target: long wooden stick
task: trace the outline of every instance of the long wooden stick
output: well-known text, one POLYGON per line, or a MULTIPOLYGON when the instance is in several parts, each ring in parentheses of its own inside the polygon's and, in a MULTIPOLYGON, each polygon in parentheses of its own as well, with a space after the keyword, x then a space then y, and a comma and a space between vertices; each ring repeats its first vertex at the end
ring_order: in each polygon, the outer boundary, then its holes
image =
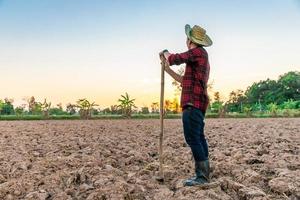
POLYGON ((163 181, 164 177, 163 168, 163 144, 164 126, 164 62, 161 62, 161 84, 160 101, 160 129, 159 146, 159 173, 160 177, 163 181))

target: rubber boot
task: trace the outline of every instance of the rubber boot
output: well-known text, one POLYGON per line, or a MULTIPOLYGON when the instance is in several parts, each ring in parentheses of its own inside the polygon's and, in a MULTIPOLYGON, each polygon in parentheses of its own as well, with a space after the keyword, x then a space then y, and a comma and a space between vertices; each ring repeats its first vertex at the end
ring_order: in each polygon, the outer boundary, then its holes
POLYGON ((186 186, 191 186, 202 185, 208 183, 209 183, 209 172, 210 168, 209 164, 209 160, 204 160, 206 161, 199 161, 195 162, 195 169, 196 177, 193 177, 184 181, 183 185, 186 186))

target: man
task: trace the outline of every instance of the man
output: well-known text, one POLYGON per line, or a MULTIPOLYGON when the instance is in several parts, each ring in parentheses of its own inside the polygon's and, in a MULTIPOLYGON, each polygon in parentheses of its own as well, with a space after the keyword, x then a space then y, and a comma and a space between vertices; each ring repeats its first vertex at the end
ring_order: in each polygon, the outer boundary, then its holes
POLYGON ((209 100, 207 92, 207 85, 210 69, 207 52, 204 48, 212 45, 212 42, 204 29, 196 25, 192 29, 189 25, 185 25, 185 32, 187 36, 186 44, 188 48, 187 52, 176 54, 172 54, 165 50, 160 53, 161 60, 164 64, 166 72, 173 78, 180 83, 182 88, 181 101, 181 106, 183 111, 182 116, 184 135, 186 141, 191 149, 195 163, 195 170, 196 176, 184 181, 184 186, 190 186, 201 185, 209 182, 209 171, 208 148, 204 133, 204 119, 209 100), (184 76, 182 76, 173 71, 169 66, 174 65, 179 65, 184 63, 186 64, 184 76))

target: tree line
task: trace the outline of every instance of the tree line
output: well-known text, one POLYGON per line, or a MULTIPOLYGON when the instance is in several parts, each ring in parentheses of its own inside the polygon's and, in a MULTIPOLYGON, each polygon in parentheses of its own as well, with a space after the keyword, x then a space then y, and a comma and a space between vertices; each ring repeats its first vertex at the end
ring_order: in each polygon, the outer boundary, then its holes
MULTIPOLYGON (((83 119, 91 119, 92 115, 107 114, 113 114, 122 115, 125 117, 130 118, 132 114, 142 114, 159 113, 159 102, 153 102, 150 107, 141 107, 139 110, 135 104, 135 99, 131 99, 127 92, 118 99, 118 104, 112 105, 108 107, 103 109, 97 108, 98 104, 97 104, 86 99, 87 98, 80 99, 74 104, 68 103, 64 110, 61 103, 54 106, 46 99, 42 102, 37 102, 34 96, 26 99, 26 104, 22 104, 21 106, 14 107, 13 103, 13 99, 6 98, 3 100, 0 99, 0 115, 15 115, 19 116, 30 115, 40 115, 45 118, 49 118, 49 116, 58 115, 74 115, 78 114, 83 119)), ((180 113, 180 106, 178 101, 175 97, 173 100, 165 100, 165 105, 166 113, 180 113)))
MULTIPOLYGON (((263 80, 254 83, 244 91, 239 89, 230 93, 227 101, 222 100, 219 92, 214 92, 212 97, 210 97, 210 103, 207 113, 214 113, 221 117, 226 115, 226 113, 245 113, 249 115, 256 112, 268 112, 275 116, 280 111, 284 111, 288 114, 294 110, 300 110, 300 72, 296 71, 292 71, 282 75, 276 80, 270 80, 272 79, 263 80)), ((97 104, 86 99, 87 98, 80 99, 74 104, 68 103, 64 110, 61 103, 54 106, 46 99, 42 102, 38 102, 33 96, 27 99, 25 104, 15 107, 13 104, 13 99, 6 98, 3 100, 0 99, 0 115, 40 115, 46 118, 52 115, 74 115, 79 114, 82 119, 88 119, 92 117, 92 115, 107 114, 118 114, 128 118, 130 118, 132 114, 140 114, 159 113, 159 102, 153 102, 150 107, 143 107, 138 110, 135 104, 135 99, 131 99, 127 92, 118 99, 118 103, 109 107, 103 109, 97 108, 97 104)), ((174 82, 172 83, 175 87, 174 99, 170 100, 165 100, 164 107, 165 105, 166 114, 171 113, 180 113, 181 111, 178 99, 180 92, 180 87, 174 82)))
POLYGON ((278 111, 283 110, 281 111, 289 112, 300 109, 300 72, 296 71, 292 71, 279 76, 278 80, 270 80, 272 79, 263 80, 254 83, 250 86, 244 91, 239 89, 230 93, 228 100, 224 102, 221 100, 219 92, 215 92, 213 98, 212 102, 209 108, 211 112, 219 113, 221 115, 232 112, 241 113, 245 113, 249 115, 254 112, 269 112, 273 115, 276 115, 278 111))

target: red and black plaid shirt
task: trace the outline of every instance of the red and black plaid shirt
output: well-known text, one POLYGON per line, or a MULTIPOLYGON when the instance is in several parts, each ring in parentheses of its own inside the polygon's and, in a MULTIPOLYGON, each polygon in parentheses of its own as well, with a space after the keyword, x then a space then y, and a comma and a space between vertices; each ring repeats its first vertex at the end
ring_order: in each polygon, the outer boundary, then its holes
POLYGON ((201 110, 205 114, 207 108, 209 103, 209 100, 207 92, 207 84, 209 76, 210 68, 208 59, 208 55, 205 49, 201 47, 197 47, 189 50, 186 52, 178 54, 171 54, 168 59, 170 65, 178 65, 186 63, 186 67, 181 86, 182 87, 181 100, 181 107, 183 108, 188 105, 193 106, 201 110))

